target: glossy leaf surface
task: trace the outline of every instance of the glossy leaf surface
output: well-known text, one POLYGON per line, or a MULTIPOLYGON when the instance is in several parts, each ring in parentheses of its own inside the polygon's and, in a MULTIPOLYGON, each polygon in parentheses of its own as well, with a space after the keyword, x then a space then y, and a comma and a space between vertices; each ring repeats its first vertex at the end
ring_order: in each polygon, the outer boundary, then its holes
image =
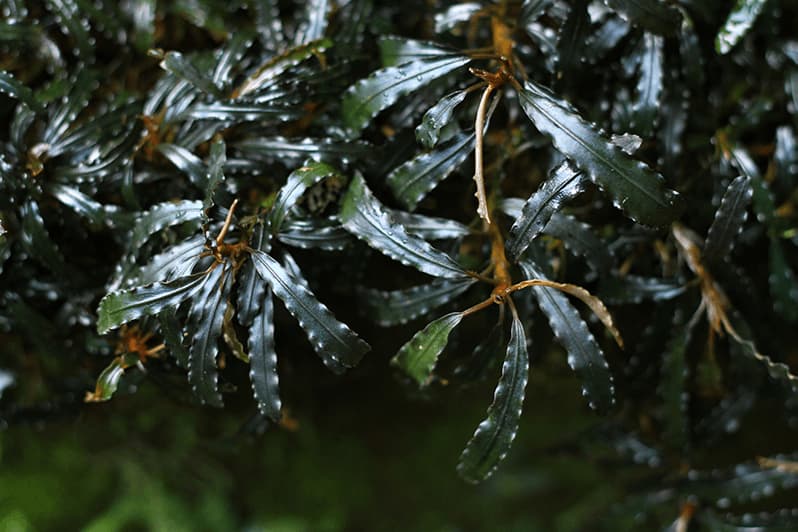
POLYGON ((456 312, 448 314, 429 323, 425 328, 418 332, 405 344, 401 348, 391 362, 400 368, 420 386, 428 385, 440 354, 447 345, 450 332, 462 321, 463 313, 456 312))

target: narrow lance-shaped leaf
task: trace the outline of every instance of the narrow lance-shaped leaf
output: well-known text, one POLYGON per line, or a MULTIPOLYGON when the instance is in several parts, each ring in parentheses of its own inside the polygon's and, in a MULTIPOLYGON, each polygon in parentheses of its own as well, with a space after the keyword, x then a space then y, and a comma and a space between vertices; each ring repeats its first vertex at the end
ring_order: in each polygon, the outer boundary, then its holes
POLYGON ((213 79, 201 72, 189 59, 185 57, 179 52, 167 52, 160 64, 161 68, 187 81, 201 91, 219 98, 223 96, 221 90, 214 84, 213 79))
MULTIPOLYGON (((242 327, 249 327, 257 314, 266 289, 266 285, 257 273, 254 266, 253 261, 247 261, 241 268, 237 281, 238 285, 237 298, 237 309, 236 316, 239 323, 242 327)), ((270 235, 263 224, 259 224, 254 230, 250 240, 250 245, 254 249, 266 252, 270 251, 270 235)))
POLYGON ((97 330, 99 334, 103 334, 126 323, 144 316, 157 314, 169 307, 175 307, 184 301, 192 297, 203 285, 208 272, 204 272, 184 277, 168 283, 157 283, 147 286, 108 293, 101 301, 98 308, 97 330))
POLYGON ((280 161, 287 165, 300 164, 310 158, 314 160, 327 162, 340 161, 347 163, 364 157, 372 152, 373 147, 367 143, 358 141, 347 141, 330 138, 301 138, 297 139, 277 136, 268 138, 256 137, 246 138, 236 142, 233 146, 242 158, 271 161, 280 161))
POLYGON ((757 500, 764 494, 771 494, 775 495, 776 491, 788 490, 798 486, 798 476, 787 468, 767 467, 768 461, 790 461, 779 457, 759 459, 763 465, 752 463, 739 464, 727 469, 702 472, 693 475, 689 484, 684 487, 684 494, 697 496, 699 500, 714 502, 718 507, 725 508, 731 505, 732 501, 736 503, 749 503, 757 500))
POLYGON ((616 204, 634 220, 646 225, 659 226, 668 224, 677 216, 678 210, 674 204, 677 193, 664 190, 662 177, 640 161, 634 160, 582 119, 570 105, 558 99, 547 89, 528 80, 519 95, 522 107, 537 128, 551 138, 556 148, 576 163, 577 167, 585 171, 588 177, 610 193, 616 204))
POLYGON ((603 275, 608 274, 613 266, 613 259, 608 249, 607 244, 603 241, 592 231, 590 226, 579 221, 574 217, 560 213, 555 213, 551 218, 543 230, 544 234, 560 239, 568 250, 575 255, 583 257, 593 269, 603 275))
POLYGON ((290 273, 276 260, 262 251, 255 250, 251 255, 257 272, 271 287, 275 295, 282 300, 286 308, 298 321, 307 334, 311 343, 326 365, 334 371, 339 371, 344 367, 352 367, 358 363, 370 347, 344 324, 338 321, 328 309, 316 299, 312 292, 308 289, 304 280, 300 280, 290 273))
POLYGON ((394 104, 400 98, 455 70, 464 66, 470 62, 470 58, 462 56, 446 56, 441 58, 412 62, 393 67, 389 67, 378 70, 369 77, 361 80, 347 90, 342 103, 343 120, 350 138, 357 136, 379 112, 394 104))
POLYGON ((167 349, 181 367, 186 368, 188 365, 189 352, 184 342, 183 328, 176 314, 176 309, 172 308, 165 310, 158 315, 158 320, 162 337, 167 349))
POLYGON ((420 154, 391 171, 386 178, 387 183, 396 199, 409 209, 414 209, 425 196, 462 164, 465 159, 473 152, 476 136, 472 133, 459 133, 446 142, 429 152, 420 154))
POLYGON ((440 99, 434 106, 427 110, 422 119, 421 123, 415 129, 416 140, 427 149, 433 148, 437 143, 440 137, 441 129, 452 121, 454 111, 459 104, 463 102, 468 93, 465 89, 449 94, 440 99))
POLYGON ((285 184, 278 193, 268 217, 272 233, 278 233, 289 211, 309 187, 325 178, 338 174, 336 169, 324 163, 316 162, 308 162, 306 165, 296 170, 289 175, 285 184))
POLYGON ((343 201, 339 215, 344 227, 356 236, 387 256, 435 277, 460 278, 466 275, 465 271, 452 259, 444 253, 434 248, 424 240, 414 235, 408 234, 405 228, 393 220, 384 207, 373 195, 366 185, 362 176, 358 175, 352 181, 343 201))
POLYGON ((62 254, 50 236, 40 212, 38 204, 32 200, 28 200, 20 208, 22 225, 21 242, 26 251, 33 257, 49 268, 55 273, 67 277, 67 267, 62 254))
POLYGON ((88 21, 79 8, 75 0, 48 0, 47 3, 49 8, 55 15, 66 34, 72 37, 77 45, 76 49, 81 57, 89 60, 93 59, 94 41, 90 34, 88 21))
POLYGON ((132 231, 129 243, 130 249, 135 250, 142 246, 151 235, 164 228, 182 223, 199 220, 202 215, 202 202, 183 200, 182 201, 162 203, 154 206, 139 217, 132 231))
POLYGON ((75 187, 66 185, 59 183, 52 183, 47 186, 50 193, 55 197, 63 204, 72 209, 75 213, 89 221, 95 227, 101 227, 107 223, 111 222, 111 218, 107 215, 115 209, 111 206, 107 207, 95 201, 75 187))
POLYGON ((277 363, 277 356, 274 345, 273 306, 271 292, 264 292, 260 301, 259 310, 252 321, 249 331, 250 379, 254 396, 257 402, 261 413, 276 422, 280 420, 281 401, 279 397, 277 363))
POLYGON ((310 0, 305 3, 305 19, 299 28, 295 36, 295 43, 299 45, 308 43, 323 37, 327 26, 327 18, 332 6, 330 0, 310 0))
POLYGON ((526 25, 533 22, 543 14, 550 6, 553 2, 553 0, 524 0, 521 9, 521 13, 519 19, 522 24, 526 25))
POLYGON ((633 24, 644 28, 649 31, 663 35, 669 35, 674 33, 679 29, 682 16, 678 11, 661 0, 604 0, 609 7, 618 12, 633 24))
POLYGON ((558 80, 564 77, 569 81, 573 74, 579 72, 582 67, 582 61, 584 54, 585 42, 590 33, 590 16, 587 9, 588 0, 578 0, 573 2, 568 13, 568 17, 563 24, 558 35, 556 59, 556 75, 558 80))
POLYGON ((136 356, 128 354, 115 357, 111 363, 104 369, 98 378, 93 392, 87 392, 84 398, 84 402, 104 402, 110 400, 116 392, 126 369, 135 364, 139 360, 136 356))
POLYGON ((203 211, 206 222, 209 210, 216 204, 215 197, 216 191, 225 178, 223 168, 226 161, 226 147, 223 140, 220 138, 212 143, 208 165, 205 190, 205 197, 203 203, 203 211))
POLYGON ((428 324, 425 328, 418 332, 405 344, 401 348, 392 360, 392 364, 398 366, 420 386, 424 386, 429 383, 433 370, 441 353, 448 342, 449 333, 461 322, 464 313, 456 312, 439 318, 428 324))
POLYGON ((553 214, 561 208, 562 204, 575 197, 584 190, 583 175, 567 161, 559 165, 535 193, 531 195, 524 205, 521 214, 514 223, 510 230, 510 235, 505 245, 508 258, 513 261, 517 261, 532 241, 544 228, 553 214))
POLYGON ((726 258, 734 247, 735 241, 740 232, 747 217, 747 207, 751 200, 752 194, 750 179, 746 176, 739 176, 730 183, 725 192, 712 224, 709 228, 702 255, 707 263, 717 262, 726 258))
POLYGON ((477 2, 462 2, 451 6, 439 13, 436 13, 434 19, 434 30, 437 35, 454 27, 459 23, 468 21, 473 16, 482 9, 482 5, 477 2))
POLYGON ((11 73, 0 70, 0 93, 4 93, 11 97, 25 103, 32 111, 41 111, 41 106, 30 89, 25 85, 14 77, 11 73))
POLYGON ((204 165, 200 159, 190 151, 183 147, 167 143, 162 143, 158 145, 158 151, 180 170, 186 174, 194 185, 200 188, 204 189, 207 183, 207 173, 204 165))
POLYGON ((517 433, 522 411, 529 370, 529 360, 523 324, 515 317, 511 327, 511 334, 499 382, 495 390, 493 402, 488 410, 486 419, 481 423, 461 454, 457 468, 460 475, 470 482, 479 482, 491 476, 508 452, 517 433))
POLYGON ((666 279, 655 277, 645 277, 633 275, 627 275, 622 278, 606 276, 602 280, 600 295, 603 301, 612 304, 638 304, 645 300, 658 301, 673 299, 685 292, 687 284, 679 279, 666 279))
POLYGON ((456 50, 433 42, 410 39, 400 37, 389 36, 380 39, 378 43, 380 52, 380 56, 383 67, 389 67, 420 60, 436 59, 453 56, 459 54, 456 50))
POLYGON ((294 247, 306 249, 341 250, 354 243, 354 237, 339 224, 337 220, 317 219, 311 218, 290 220, 284 223, 277 237, 283 243, 294 247))
MULTIPOLYGON (((605 412, 614 404, 614 389, 612 377, 603 352, 577 310, 559 291, 548 288, 535 286, 534 291, 541 310, 546 316, 557 339, 565 348, 568 353, 568 364, 582 380, 582 390, 592 408, 605 412)), ((523 261, 519 263, 525 276, 535 279, 545 279, 543 273, 531 262, 523 261)))
POLYGON ((475 381, 484 377, 494 365, 493 363, 499 359, 501 353, 505 348, 506 343, 505 325, 503 320, 499 320, 492 328, 490 332, 476 347, 471 355, 463 362, 455 368, 455 375, 467 382, 470 381, 475 381))
POLYGON ((732 10, 718 34, 715 41, 715 47, 717 52, 721 54, 726 54, 732 50, 739 41, 748 31, 753 25, 765 4, 767 0, 737 0, 732 10))
POLYGON ((663 88, 664 38, 646 32, 643 37, 638 81, 636 87, 636 99, 632 107, 632 114, 631 129, 646 137, 651 135, 658 122, 658 116, 663 88))
POLYGON ((437 279, 427 284, 394 291, 382 291, 370 289, 364 290, 361 298, 364 309, 370 319, 383 326, 391 326, 408 322, 424 315, 456 298, 474 284, 475 280, 470 278, 459 280, 437 279))
POLYGON ((396 221, 406 228, 409 233, 415 234, 426 240, 437 240, 457 238, 461 238, 472 233, 467 226, 453 220, 411 213, 401 210, 388 209, 388 211, 395 221, 396 221))
POLYGON ((223 265, 217 265, 207 276, 192 303, 188 317, 188 326, 192 339, 189 351, 188 368, 188 379, 195 393, 202 403, 222 407, 222 397, 218 390, 218 373, 216 363, 218 348, 218 340, 221 335, 225 307, 232 282, 231 272, 223 265))

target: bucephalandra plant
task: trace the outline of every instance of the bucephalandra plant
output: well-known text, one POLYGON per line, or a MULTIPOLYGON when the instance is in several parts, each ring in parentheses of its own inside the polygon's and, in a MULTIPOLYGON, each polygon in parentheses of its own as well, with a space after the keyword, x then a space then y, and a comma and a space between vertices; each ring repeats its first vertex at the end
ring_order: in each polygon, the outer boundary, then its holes
MULTIPOLYGON (((603 506, 597 529, 786 530, 798 528, 798 517, 788 503, 796 481, 797 363, 798 269, 798 41, 792 29, 797 6, 783 0, 523 0, 391 3, 374 0, 287 2, 255 0, 227 5, 215 2, 4 2, 0 30, 0 110, 7 126, 0 138, 0 334, 22 344, 31 359, 62 360, 74 402, 102 402, 131 393, 139 378, 165 389, 152 375, 179 375, 183 384, 169 387, 182 398, 219 408, 250 388, 252 412, 279 425, 292 398, 277 388, 306 386, 284 341, 298 333, 335 375, 370 361, 357 375, 396 368, 428 401, 481 379, 496 381, 492 400, 455 466, 465 480, 478 483, 492 476, 509 452, 522 422, 522 409, 534 410, 541 390, 528 386, 531 367, 544 380, 568 364, 596 424, 578 434, 563 434, 551 451, 606 465, 626 495, 603 506), (756 427, 770 443, 739 450, 729 439, 767 407, 768 423, 756 427), (380 339, 361 317, 388 331, 380 339)), ((31 363, 0 358, 0 370, 23 382, 31 363)), ((0 427, 17 412, 14 391, 0 395, 0 427)))

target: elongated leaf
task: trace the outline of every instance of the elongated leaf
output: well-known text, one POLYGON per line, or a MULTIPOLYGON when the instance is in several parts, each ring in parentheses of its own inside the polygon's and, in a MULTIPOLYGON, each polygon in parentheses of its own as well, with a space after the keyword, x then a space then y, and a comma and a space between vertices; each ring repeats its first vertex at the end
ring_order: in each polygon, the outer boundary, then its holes
POLYGON ((607 17, 599 27, 589 36, 587 45, 585 47, 585 56, 589 64, 596 64, 618 45, 628 34, 630 30, 630 24, 625 20, 620 17, 614 16, 612 17, 607 17))
POLYGON ((794 509, 784 508, 774 512, 765 512, 756 514, 748 513, 743 515, 729 514, 721 515, 708 509, 703 509, 696 517, 703 529, 715 532, 754 532, 758 531, 775 532, 793 532, 798 529, 798 512, 794 509))
POLYGON ((439 318, 428 324, 425 328, 418 332, 405 344, 401 348, 392 360, 392 364, 398 366, 420 386, 424 386, 428 384, 439 356, 448 342, 449 333, 462 321, 463 313, 455 312, 439 318))
POLYGON ((172 144, 162 143, 158 145, 158 151, 180 170, 186 174, 194 185, 200 188, 204 189, 207 182, 207 173, 204 165, 201 159, 185 148, 172 144))
POLYGON ((550 7, 554 0, 524 0, 521 10, 520 19, 521 24, 527 25, 534 21, 538 18, 550 7))
POLYGON ((207 271, 188 276, 166 283, 155 283, 151 285, 109 293, 101 301, 98 308, 97 330, 100 335, 123 324, 147 315, 155 315, 167 308, 177 306, 184 301, 192 297, 197 291, 201 289, 207 276, 207 271))
POLYGON ((280 232, 276 237, 282 242, 290 246, 304 249, 343 250, 354 242, 353 236, 336 221, 320 219, 298 219, 288 221, 283 224, 280 232))
POLYGON ((187 222, 198 221, 202 215, 202 202, 183 200, 183 201, 163 203, 154 206, 139 217, 132 231, 129 243, 131 249, 135 250, 142 246, 151 235, 167 227, 187 222))
POLYGON ((169 352, 175 359, 180 367, 188 368, 189 351, 184 342, 184 335, 183 328, 177 316, 175 308, 165 310, 158 315, 158 319, 160 330, 166 346, 169 352))
POLYGON ((519 96, 523 109, 538 129, 551 138, 558 150, 571 159, 595 182, 610 193, 616 204, 633 219, 643 224, 656 226, 669 224, 677 215, 679 211, 674 204, 677 193, 663 190, 662 177, 641 162, 634 160, 596 131, 593 127, 583 120, 571 106, 555 97, 549 90, 528 80, 519 96))
POLYGON ((188 108, 178 119, 214 120, 227 121, 236 123, 250 121, 267 121, 284 122, 300 118, 304 112, 299 108, 287 106, 279 103, 273 103, 267 102, 262 104, 236 101, 222 101, 211 103, 197 103, 188 108))
POLYGON ((222 88, 229 86, 230 81, 230 73, 234 67, 238 65, 249 47, 252 45, 252 34, 247 31, 233 33, 222 50, 216 63, 211 81, 214 86, 222 88))
POLYGON ((786 364, 772 360, 768 355, 761 353, 752 338, 749 327, 738 314, 732 313, 730 316, 734 330, 734 334, 730 334, 731 339, 735 341, 736 354, 749 358, 756 361, 764 367, 771 379, 783 386, 793 394, 798 394, 798 375, 792 372, 791 368, 786 364))
MULTIPOLYGON (((798 475, 788 469, 775 467, 766 467, 753 463, 743 463, 727 469, 719 470, 696 472, 691 476, 691 481, 685 488, 684 493, 697 496, 700 500, 713 502, 720 508, 728 508, 734 503, 740 504, 755 501, 764 495, 769 496, 798 486, 798 475)), ((792 457, 779 456, 768 459, 759 460, 765 463, 769 460, 778 461, 789 461, 792 457)))
POLYGON ((442 98, 424 114, 421 124, 415 128, 415 133, 417 141, 423 146, 428 149, 433 148, 438 142, 442 128, 451 122, 454 111, 459 104, 463 102, 468 93, 464 89, 447 95, 442 98))
POLYGON ((216 358, 218 351, 218 340, 221 335, 225 309, 232 282, 231 272, 222 265, 218 265, 207 275, 192 302, 188 317, 188 328, 192 336, 188 361, 188 380, 194 392, 202 403, 222 407, 222 397, 218 390, 218 373, 216 363, 216 358))
POLYGON ((378 113, 397 102, 399 98, 429 84, 432 81, 448 74, 468 64, 471 59, 463 56, 444 56, 446 57, 421 61, 416 61, 393 67, 386 67, 375 72, 369 77, 358 82, 346 91, 342 104, 343 120, 350 138, 356 137, 378 113))
POLYGON ((686 388, 686 380, 688 376, 688 367, 685 359, 687 347, 690 340, 690 329, 689 325, 681 323, 679 319, 675 318, 673 335, 666 346, 662 362, 661 376, 658 391, 663 403, 663 438, 673 450, 679 451, 683 450, 688 441, 688 396, 686 388))
POLYGON ((767 0, 737 0, 732 10, 718 34, 715 41, 715 47, 717 52, 721 54, 728 54, 753 25, 765 4, 767 0))
MULTIPOLYGON (((614 403, 614 389, 612 377, 603 352, 577 310, 561 292, 543 287, 533 287, 540 309, 546 316, 557 339, 565 348, 568 353, 568 364, 575 371, 582 381, 582 391, 588 401, 591 408, 606 412, 614 403)), ((530 261, 521 261, 520 265, 525 277, 537 279, 545 279, 543 273, 530 261)))
POLYGON ((781 243, 776 238, 771 238, 769 254, 769 260, 770 272, 768 278, 771 295, 773 299, 773 309, 786 320, 792 323, 798 321, 798 279, 794 271, 788 263, 781 243))
POLYGON ((434 19, 434 29, 435 33, 442 33, 454 27, 459 23, 467 21, 482 9, 482 5, 477 2, 463 2, 451 6, 439 13, 436 13, 434 19))
POLYGON ((578 0, 572 3, 566 20, 561 27, 557 41, 556 66, 556 75, 558 80, 563 78, 570 79, 581 70, 583 62, 585 43, 590 33, 590 16, 587 9, 588 0, 578 0))
POLYGON ((107 207, 95 201, 75 187, 57 183, 48 184, 49 192, 63 204, 72 209, 75 213, 89 221, 95 227, 101 227, 107 223, 111 223, 111 218, 107 215, 114 211, 113 207, 107 207))
POLYGON ((725 192, 712 224, 709 228, 702 255, 707 263, 717 262, 726 258, 734 247, 735 241, 740 232, 747 217, 747 207, 751 200, 752 194, 750 179, 746 176, 739 176, 730 183, 725 192))
POLYGON ((600 294, 603 301, 612 304, 638 304, 645 300, 658 301, 670 300, 684 293, 687 287, 685 283, 678 279, 664 279, 652 277, 646 277, 631 275, 627 275, 621 278, 615 277, 603 277, 600 294))
POLYGON ((286 184, 279 191, 268 217, 272 234, 279 232, 288 212, 307 189, 311 186, 325 178, 339 174, 336 169, 324 163, 316 162, 311 162, 289 174, 286 184))
POLYGON ((549 221, 552 215, 560 209, 562 204, 575 197, 584 190, 583 174, 566 161, 553 170, 550 176, 541 186, 525 203, 522 211, 510 229, 510 235, 506 242, 505 247, 508 258, 512 261, 517 261, 532 241, 543 229, 549 221))
POLYGON ((261 251, 255 250, 251 255, 257 272, 271 287, 275 295, 282 300, 286 308, 298 321, 300 325, 306 332, 311 343, 326 365, 335 371, 340 371, 342 367, 353 367, 360 361, 365 353, 371 348, 344 324, 338 321, 328 309, 316 299, 303 280, 298 279, 290 273, 272 257, 261 251))
POLYGON ((457 50, 443 46, 441 44, 425 41, 390 36, 381 38, 378 43, 380 51, 380 56, 383 67, 390 67, 421 60, 440 59, 447 57, 451 57, 460 54, 457 50))
POLYGON ((501 352, 505 349, 506 342, 506 338, 504 322, 501 319, 497 324, 493 326, 489 334, 477 346, 469 358, 455 368, 455 375, 466 381, 476 381, 485 377, 488 372, 494 367, 494 363, 500 359, 501 352))
POLYGON ((82 58, 90 61, 93 57, 94 40, 90 35, 90 30, 88 22, 84 14, 82 14, 75 0, 48 0, 46 3, 51 11, 55 14, 59 23, 66 33, 73 38, 76 45, 76 50, 82 58))
POLYGON ((256 0, 253 2, 255 13, 255 21, 258 38, 266 49, 274 53, 283 46, 283 39, 284 32, 280 15, 278 3, 276 0, 256 0))
POLYGON ((645 137, 649 137, 658 123, 658 115, 663 88, 664 46, 664 38, 649 33, 645 33, 642 40, 642 47, 640 59, 639 76, 636 88, 636 98, 632 108, 632 114, 631 129, 645 137))
POLYGON ((98 378, 93 392, 87 392, 84 398, 84 402, 104 402, 110 400, 118 388, 119 383, 124 374, 126 369, 137 362, 137 357, 130 355, 121 355, 114 358, 112 362, 104 369, 98 378))
POLYGON ((32 110, 37 112, 41 110, 41 106, 30 89, 14 77, 11 73, 0 70, 0 93, 4 93, 11 97, 24 103, 32 110))
POLYGON ((172 246, 163 252, 152 257, 149 262, 138 271, 126 276, 128 286, 132 282, 142 285, 151 284, 155 282, 167 282, 190 274, 199 261, 201 253, 205 250, 204 245, 204 239, 202 235, 198 235, 179 244, 172 246))
POLYGON ((560 239, 570 251, 576 255, 584 257, 588 264, 596 271, 603 275, 608 274, 613 265, 613 259, 608 250, 607 246, 591 229, 588 225, 580 222, 571 216, 556 212, 551 218, 543 230, 545 234, 560 239))
POLYGON ((618 12, 633 24, 655 33, 663 35, 669 35, 675 33, 679 28, 681 17, 680 12, 669 6, 661 0, 604 0, 607 5, 618 12))
POLYGON ((391 217, 400 224, 410 233, 417 235, 425 240, 437 240, 457 238, 461 238, 470 234, 471 232, 468 227, 456 221, 443 218, 434 217, 411 213, 405 211, 389 209, 388 211, 391 217))
POLYGON ((495 391, 493 401, 488 410, 486 419, 481 422, 460 456, 457 471, 462 477, 471 482, 479 482, 491 476, 508 453, 517 433, 522 411, 529 370, 529 360, 523 324, 518 319, 514 319, 511 328, 511 334, 501 376, 495 391))
POLYGON ((201 91, 219 98, 223 96, 221 91, 210 76, 208 76, 201 72, 190 59, 185 57, 179 52, 167 52, 160 64, 161 68, 187 81, 201 91))
POLYGON ((225 179, 223 168, 226 161, 226 147, 223 140, 219 138, 211 144, 211 148, 205 180, 206 184, 205 189, 205 196, 203 202, 203 210, 205 222, 207 223, 207 217, 210 210, 216 203, 215 195, 217 189, 225 179))
POLYGON ((774 157, 777 169, 777 180, 784 188, 793 188, 798 181, 798 140, 795 135, 793 128, 789 126, 781 126, 777 129, 776 142, 776 148, 774 157))
POLYGON ((386 292, 378 290, 367 289, 362 292, 361 297, 363 308, 370 319, 383 326, 391 326, 406 323, 424 315, 456 298, 474 284, 475 280, 470 278, 454 281, 446 279, 437 279, 428 284, 411 287, 411 288, 386 292))
MULTIPOLYGON (((237 320, 242 327, 249 327, 259 311, 259 307, 264 297, 266 286, 262 281, 256 271, 252 261, 247 261, 241 269, 238 277, 237 308, 237 320)), ((254 230, 250 240, 250 245, 254 249, 266 252, 270 251, 270 234, 263 224, 259 224, 254 230)))
POLYGON ((67 267, 61 252, 51 238, 41 215, 38 204, 32 200, 28 200, 20 207, 22 226, 22 231, 20 240, 26 252, 57 274, 67 277, 67 267))
POLYGON ((270 292, 264 292, 259 305, 259 310, 252 321, 249 331, 250 379, 254 396, 257 402, 260 412, 274 421, 279 422, 281 415, 281 402, 279 397, 277 363, 277 356, 274 345, 273 306, 270 292))
POLYGON ((357 141, 344 141, 328 138, 309 138, 295 139, 277 136, 268 138, 246 138, 234 144, 235 148, 243 157, 269 161, 280 161, 289 166, 295 164, 301 164, 309 158, 317 161, 332 162, 340 161, 346 163, 362 158, 371 152, 373 148, 368 143, 357 141))
POLYGON ((319 39, 323 37, 328 24, 327 19, 333 3, 328 0, 308 0, 305 4, 304 20, 297 32, 294 40, 296 44, 301 45, 319 39))
POLYGON ((318 39, 289 49, 271 58, 254 72, 239 86, 231 94, 231 98, 238 98, 251 94, 257 93, 270 86, 286 71, 316 54, 321 54, 332 45, 332 41, 325 39, 318 39))
POLYGON ((414 235, 409 234, 404 227, 395 222, 385 208, 368 189, 362 176, 357 175, 352 181, 343 201, 339 215, 344 227, 353 234, 387 256, 435 277, 454 278, 461 278, 466 275, 464 270, 446 254, 432 247, 429 243, 414 235))
POLYGON ((386 180, 396 199, 409 209, 414 209, 421 200, 442 181, 461 165, 474 149, 475 137, 474 133, 459 133, 445 143, 428 152, 419 155, 391 171, 386 180))

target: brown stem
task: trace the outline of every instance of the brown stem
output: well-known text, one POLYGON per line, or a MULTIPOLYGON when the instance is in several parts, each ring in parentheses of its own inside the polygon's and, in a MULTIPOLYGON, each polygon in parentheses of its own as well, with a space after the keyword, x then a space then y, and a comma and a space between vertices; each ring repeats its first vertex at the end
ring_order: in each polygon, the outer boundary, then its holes
POLYGON ((478 201, 477 213, 489 226, 491 222, 488 210, 483 171, 483 143, 485 116, 490 96, 494 88, 493 84, 489 83, 482 95, 476 116, 475 123, 475 133, 476 137, 475 148, 475 170, 473 178, 476 184, 476 191, 475 195, 478 201))
POLYGON ((216 243, 217 247, 221 246, 228 231, 231 224, 235 209, 238 203, 238 199, 235 199, 231 205, 229 209, 223 226, 218 235, 216 239, 216 243))

